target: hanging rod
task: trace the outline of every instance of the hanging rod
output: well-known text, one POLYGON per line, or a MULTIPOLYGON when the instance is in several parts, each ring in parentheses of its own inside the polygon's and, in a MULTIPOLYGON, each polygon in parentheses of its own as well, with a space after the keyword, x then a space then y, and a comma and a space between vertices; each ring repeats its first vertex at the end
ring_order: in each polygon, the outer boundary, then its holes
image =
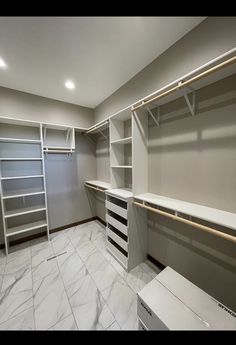
POLYGON ((215 235, 229 241, 236 243, 236 237, 222 232, 207 226, 188 220, 161 210, 142 204, 141 204, 138 202, 133 201, 133 205, 134 204, 142 208, 144 208, 150 211, 160 214, 173 220, 181 222, 194 227, 200 230, 202 230, 215 235))
POLYGON ((185 86, 190 84, 216 71, 218 71, 229 65, 230 65, 236 62, 236 56, 233 57, 207 70, 187 80, 182 82, 168 90, 159 95, 156 96, 148 100, 143 100, 141 104, 132 107, 132 112, 146 106, 147 105, 164 97, 174 92, 185 86))
POLYGON ((100 189, 96 187, 94 187, 85 183, 85 186, 90 188, 96 190, 96 191, 105 192, 105 190, 100 189))
POLYGON ((97 125, 87 131, 86 130, 86 134, 98 129, 108 123, 108 120, 107 120, 103 122, 99 125, 97 125))

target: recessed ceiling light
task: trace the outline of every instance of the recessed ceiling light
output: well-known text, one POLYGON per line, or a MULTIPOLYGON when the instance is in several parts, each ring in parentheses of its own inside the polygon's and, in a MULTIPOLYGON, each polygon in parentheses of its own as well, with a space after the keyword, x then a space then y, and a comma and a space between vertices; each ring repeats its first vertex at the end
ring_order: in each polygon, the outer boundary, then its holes
POLYGON ((72 82, 74 81, 68 80, 65 82, 65 86, 69 89, 74 89, 75 88, 75 84, 72 82))
POLYGON ((5 69, 7 68, 7 66, 4 60, 0 57, 0 68, 5 69))

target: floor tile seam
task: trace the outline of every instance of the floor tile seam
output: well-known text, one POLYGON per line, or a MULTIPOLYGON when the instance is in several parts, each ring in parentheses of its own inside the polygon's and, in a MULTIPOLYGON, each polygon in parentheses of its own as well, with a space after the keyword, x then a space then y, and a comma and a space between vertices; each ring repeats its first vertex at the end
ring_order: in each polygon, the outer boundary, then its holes
MULTIPOLYGON (((56 260, 57 265, 59 274, 62 281, 63 286, 64 288, 64 292, 65 290, 66 295, 69 305, 71 312, 72 316, 73 314, 74 321, 78 329, 78 326, 74 315, 72 306, 71 305, 69 297, 67 291, 66 287, 64 283, 63 277, 60 270, 59 264, 57 258, 55 258, 56 260)), ((61 321, 63 321, 61 320, 57 322, 54 326, 61 321)), ((67 317, 63 318, 64 321, 65 318, 67 317)), ((68 314, 67 316, 69 316, 68 314)))
POLYGON ((2 293, 2 289, 4 277, 5 275, 6 266, 6 262, 5 260, 4 271, 2 275, 2 279, 0 289, 0 293, 2 293))
POLYGON ((22 311, 21 311, 13 316, 4 321, 0 323, 0 326, 4 323, 9 321, 15 318, 21 314, 31 309, 32 308, 33 310, 33 306, 31 306, 27 308, 22 311))
MULTIPOLYGON (((110 307, 105 299, 102 294, 103 291, 110 287, 111 286, 109 286, 104 289, 100 291, 95 281, 89 271, 87 270, 88 272, 88 274, 94 283, 97 288, 98 291, 101 296, 104 300, 106 305, 114 318, 115 321, 116 319, 115 317, 114 314, 110 308, 110 307)), ((85 268, 87 269, 87 267, 85 268)))
POLYGON ((34 326, 34 330, 36 329, 35 320, 35 312, 34 301, 34 297, 33 284, 34 284, 33 280, 32 265, 32 249, 30 245, 30 249, 31 265, 31 271, 32 287, 32 294, 33 310, 33 315, 34 321, 33 319, 34 326))

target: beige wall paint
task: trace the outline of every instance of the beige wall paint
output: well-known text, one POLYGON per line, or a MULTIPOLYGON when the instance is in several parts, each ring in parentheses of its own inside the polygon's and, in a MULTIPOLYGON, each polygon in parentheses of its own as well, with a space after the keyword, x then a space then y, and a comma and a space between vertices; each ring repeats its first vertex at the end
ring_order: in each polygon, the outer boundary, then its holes
POLYGON ((37 121, 69 125, 77 127, 83 127, 88 128, 94 123, 93 111, 92 109, 67 103, 18 91, 6 88, 0 87, 0 116, 16 118, 37 121))
POLYGON ((209 17, 201 23, 140 72, 109 97, 95 109, 95 123, 105 118, 151 93, 207 62, 212 59, 235 47, 236 27, 236 17, 209 17))

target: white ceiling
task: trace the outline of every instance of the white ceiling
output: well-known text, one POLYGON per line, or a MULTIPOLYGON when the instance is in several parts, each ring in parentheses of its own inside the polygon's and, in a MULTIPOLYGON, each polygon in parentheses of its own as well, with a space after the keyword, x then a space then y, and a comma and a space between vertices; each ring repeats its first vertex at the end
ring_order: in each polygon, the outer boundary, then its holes
POLYGON ((23 91, 50 98, 94 108, 157 57, 207 17, 0 17, 0 55, 9 67, 5 70, 0 70, 0 85, 6 87, 23 91), (77 87, 72 91, 65 88, 63 83, 67 79, 72 79, 77 87))

